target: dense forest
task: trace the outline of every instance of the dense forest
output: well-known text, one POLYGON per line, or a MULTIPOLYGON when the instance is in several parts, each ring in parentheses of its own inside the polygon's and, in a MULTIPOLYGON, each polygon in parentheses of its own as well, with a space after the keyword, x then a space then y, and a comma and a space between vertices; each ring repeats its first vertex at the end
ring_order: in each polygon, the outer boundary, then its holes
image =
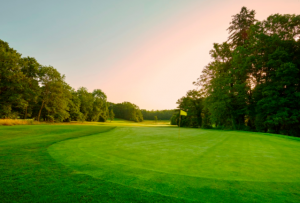
POLYGON ((65 81, 65 76, 60 74, 56 69, 50 66, 44 66, 38 63, 36 59, 31 57, 21 57, 21 54, 9 46, 7 42, 0 40, 0 118, 18 118, 25 119, 32 118, 38 121, 60 122, 65 121, 96 121, 105 122, 108 118, 113 119, 115 116, 121 118, 138 122, 143 121, 143 117, 139 109, 136 105, 126 102, 114 105, 112 110, 110 107, 112 103, 107 102, 107 97, 105 93, 99 89, 95 89, 93 92, 89 92, 86 87, 80 87, 77 91, 70 87, 65 81))
MULTIPOLYGON (((188 112, 188 117, 183 117, 181 125, 192 127, 213 127, 226 129, 249 130, 263 132, 279 133, 289 135, 300 136, 300 27, 300 15, 285 15, 275 14, 262 21, 255 20, 255 11, 243 7, 239 13, 233 16, 228 30, 229 34, 228 40, 220 44, 215 43, 210 53, 212 60, 203 70, 201 76, 193 83, 197 86, 196 90, 188 91, 186 95, 179 99, 177 102, 179 108, 188 112)), ((178 115, 173 115, 172 120, 173 124, 178 122, 178 115)))
POLYGON ((155 120, 155 115, 158 120, 170 120, 170 119, 175 112, 174 110, 152 110, 150 111, 143 109, 141 111, 144 119, 147 120, 155 120))

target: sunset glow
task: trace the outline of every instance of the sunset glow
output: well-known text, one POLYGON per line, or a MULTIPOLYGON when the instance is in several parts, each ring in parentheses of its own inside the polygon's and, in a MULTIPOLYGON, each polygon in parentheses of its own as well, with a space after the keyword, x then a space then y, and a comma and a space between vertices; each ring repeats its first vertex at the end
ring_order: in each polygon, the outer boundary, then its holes
POLYGON ((15 3, 7 3, 7 7, 0 8, 1 24, 1 38, 25 56, 35 57, 42 65, 51 65, 66 76, 66 80, 73 88, 86 87, 91 91, 95 89, 102 89, 107 95, 108 101, 116 103, 129 101, 137 105, 142 109, 169 109, 176 108, 176 101, 189 90, 195 88, 192 84, 199 76, 204 66, 210 62, 209 51, 215 43, 221 43, 227 40, 229 24, 232 16, 239 12, 242 6, 255 10, 257 20, 263 20, 274 13, 287 14, 299 14, 300 0, 282 0, 250 1, 230 0, 222 1, 218 0, 210 1, 199 0, 195 1, 114 1, 110 4, 105 1, 99 1, 91 3, 64 3, 58 8, 51 4, 41 3, 35 4, 33 8, 20 2, 20 7, 13 11, 19 14, 10 19, 6 17, 15 3), (31 14, 27 12, 34 10, 31 14))

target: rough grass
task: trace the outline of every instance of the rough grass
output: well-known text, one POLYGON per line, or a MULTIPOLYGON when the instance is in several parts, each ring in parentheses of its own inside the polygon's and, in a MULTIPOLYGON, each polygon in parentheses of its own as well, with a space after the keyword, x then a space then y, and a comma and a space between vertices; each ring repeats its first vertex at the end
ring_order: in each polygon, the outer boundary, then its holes
POLYGON ((132 122, 117 121, 104 124, 94 123, 79 125, 73 123, 69 125, 44 125, 0 126, 0 196, 1 202, 299 202, 300 196, 300 139, 268 134, 228 131, 190 129, 181 129, 179 137, 177 127, 144 125, 132 122))
POLYGON ((8 126, 19 125, 29 125, 36 124, 38 123, 32 120, 34 119, 0 119, 0 125, 8 126))

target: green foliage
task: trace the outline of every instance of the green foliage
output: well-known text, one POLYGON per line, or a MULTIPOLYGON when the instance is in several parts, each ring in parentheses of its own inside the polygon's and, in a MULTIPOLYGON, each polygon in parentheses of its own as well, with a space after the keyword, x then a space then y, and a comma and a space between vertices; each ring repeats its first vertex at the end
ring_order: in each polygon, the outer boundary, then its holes
POLYGON ((93 107, 93 111, 90 113, 91 121, 100 121, 105 122, 109 116, 108 105, 107 101, 107 97, 103 91, 99 89, 95 89, 92 94, 94 99, 93 107))
POLYGON ((179 113, 175 114, 177 113, 174 113, 171 118, 171 120, 170 124, 173 125, 178 125, 179 119, 178 121, 179 115, 179 113))
POLYGON ((142 122, 143 120, 143 116, 141 112, 141 111, 138 106, 129 102, 125 102, 116 104, 111 103, 114 114, 115 112, 115 117, 117 118, 121 118, 127 120, 138 122, 142 122))
POLYGON ((174 110, 149 110, 151 111, 143 109, 141 111, 144 119, 147 120, 153 120, 154 118, 154 116, 156 116, 162 120, 169 120, 172 116, 174 112, 174 110))
MULTIPOLYGON (((177 101, 178 107, 180 109, 187 112, 187 116, 182 116, 180 126, 195 127, 201 127, 203 123, 202 122, 202 117, 203 103, 204 99, 200 92, 196 90, 191 90, 187 92, 186 96, 181 98, 177 101)), ((170 123, 174 123, 175 117, 172 117, 173 121, 173 122, 170 123)))
MULTIPOLYGON (((34 107, 34 106, 37 102, 41 92, 41 88, 39 86, 39 71, 40 65, 36 60, 35 58, 28 57, 26 58, 22 58, 20 62, 21 66, 21 70, 25 76, 23 86, 24 88, 22 93, 25 101, 26 101, 26 105, 24 107, 23 118, 26 119, 27 117, 32 115, 32 111, 34 107)), ((22 111, 20 111, 20 114, 22 114, 22 111)))
POLYGON ((81 102, 80 98, 79 97, 77 92, 73 89, 71 89, 72 98, 71 99, 69 102, 69 107, 70 121, 84 121, 82 112, 80 112, 81 102))
POLYGON ((88 92, 87 88, 83 87, 80 87, 77 91, 78 97, 80 101, 81 105, 80 106, 80 112, 82 112, 84 120, 90 120, 91 118, 89 116, 93 110, 93 105, 94 99, 92 94, 88 92))
POLYGON ((39 80, 41 87, 41 95, 40 99, 42 104, 37 118, 38 122, 42 111, 44 107, 47 110, 46 117, 50 119, 50 121, 62 121, 70 117, 68 110, 69 111, 68 105, 70 100, 72 96, 70 92, 71 88, 68 84, 64 82, 65 76, 60 74, 57 70, 50 66, 41 66, 39 72, 39 80))
MULTIPOLYGON (((107 98, 104 92, 99 89, 95 90, 90 94, 83 86, 76 91, 69 86, 65 81, 65 76, 60 74, 53 66, 43 66, 38 63, 36 59, 29 57, 21 58, 21 54, 9 47, 8 43, 0 40, 0 118, 25 118, 30 117, 38 120, 54 122, 71 121, 100 121, 105 122, 109 116, 107 98)), ((137 119, 142 120, 139 113, 137 119)))
POLYGON ((230 24, 230 26, 227 30, 229 31, 230 35, 228 39, 234 47, 235 46, 240 46, 245 44, 245 42, 248 38, 249 30, 251 25, 252 25, 257 21, 255 18, 255 11, 253 10, 249 11, 246 7, 242 7, 240 13, 237 14, 233 16, 232 21, 230 24))
MULTIPOLYGON (((214 44, 214 48, 209 52, 214 60, 205 67, 200 77, 194 84, 200 87, 200 91, 204 96, 205 122, 209 126, 213 125, 218 128, 236 129, 243 130, 255 130, 263 132, 271 132, 297 136, 300 136, 300 100, 299 96, 300 70, 300 16, 292 15, 283 15, 277 14, 269 16, 265 21, 260 22, 255 19, 255 12, 243 7, 240 13, 234 16, 231 25, 228 29, 230 34, 228 41, 221 44, 214 44)), ((193 126, 190 121, 182 121, 185 126, 193 126)), ((183 98, 179 103, 185 105, 187 99, 183 98)), ((189 114, 198 112, 196 110, 188 111, 189 114)), ((201 117, 204 118, 203 112, 201 117)))
POLYGON ((112 108, 111 108, 109 112, 109 116, 111 122, 112 120, 113 122, 115 115, 112 108))
POLYGON ((28 104, 25 99, 22 93, 24 90, 23 84, 27 81, 24 81, 25 77, 22 71, 20 66, 21 56, 17 51, 9 47, 8 43, 4 42, 5 41, 0 40, 0 117, 5 118, 14 118, 18 117, 19 111, 21 109, 25 109, 28 104))

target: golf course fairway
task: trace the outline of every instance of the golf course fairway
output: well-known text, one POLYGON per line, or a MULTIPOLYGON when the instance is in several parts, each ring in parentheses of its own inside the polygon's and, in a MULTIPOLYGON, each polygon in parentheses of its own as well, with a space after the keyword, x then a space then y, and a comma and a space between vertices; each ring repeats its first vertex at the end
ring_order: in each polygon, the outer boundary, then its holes
POLYGON ((298 138, 291 138, 277 135, 247 132, 191 129, 182 128, 179 136, 178 128, 166 127, 121 126, 102 133, 57 142, 48 147, 48 153, 58 162, 73 170, 77 174, 85 174, 97 179, 100 179, 135 189, 181 199, 187 201, 214 202, 251 202, 255 201, 264 202, 270 201, 275 202, 299 202, 300 176, 300 143, 298 138))

